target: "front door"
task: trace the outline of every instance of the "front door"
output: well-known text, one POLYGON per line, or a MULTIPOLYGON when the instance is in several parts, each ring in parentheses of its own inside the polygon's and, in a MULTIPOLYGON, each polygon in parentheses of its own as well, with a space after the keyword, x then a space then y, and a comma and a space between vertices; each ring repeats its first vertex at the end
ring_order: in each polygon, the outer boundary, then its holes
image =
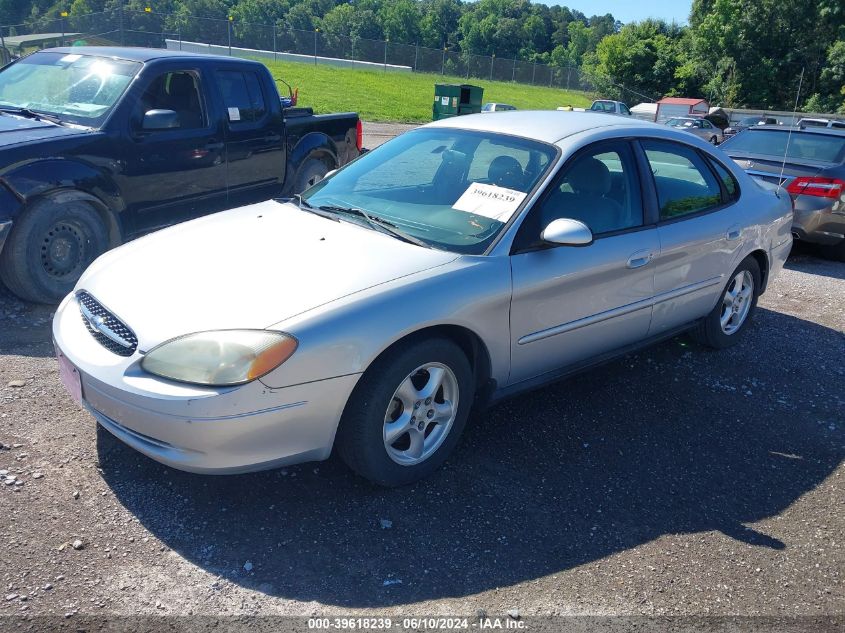
POLYGON ((219 122, 209 111, 200 69, 180 68, 162 72, 149 78, 131 116, 130 131, 132 146, 125 156, 122 189, 126 201, 131 233, 141 233, 224 208, 226 200, 225 148, 219 122), (157 109, 176 111, 179 127, 159 130, 148 130, 143 127, 144 112, 157 109))
POLYGON ((509 384, 515 384, 598 356, 644 339, 650 327, 654 289, 654 271, 652 262, 659 252, 657 229, 644 222, 641 182, 631 146, 624 140, 591 145, 571 159, 544 195, 527 215, 517 236, 511 258, 513 293, 511 311, 511 337, 512 365, 509 384), (586 246, 552 246, 540 244, 537 237, 552 220, 562 217, 574 218, 588 224, 594 235, 594 242, 586 246))

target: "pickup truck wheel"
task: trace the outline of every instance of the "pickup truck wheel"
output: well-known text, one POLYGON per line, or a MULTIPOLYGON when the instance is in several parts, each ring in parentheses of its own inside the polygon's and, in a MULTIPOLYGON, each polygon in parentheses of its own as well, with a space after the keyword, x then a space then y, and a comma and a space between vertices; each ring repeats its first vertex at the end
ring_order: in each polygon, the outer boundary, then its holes
POLYGON ((0 278, 11 291, 22 299, 45 304, 57 303, 71 291, 82 273, 93 260, 108 248, 108 233, 99 215, 89 204, 83 201, 72 201, 60 203, 45 198, 29 207, 13 225, 12 231, 0 256, 0 278))
POLYGON ((730 276, 717 304, 707 317, 693 330, 692 335, 697 342, 716 349, 724 349, 737 343, 746 329, 755 311, 761 287, 761 275, 759 265, 753 257, 747 257, 730 276))
POLYGON ((347 404, 338 430, 337 445, 340 456, 352 470, 379 485, 393 487, 412 483, 429 475, 445 461, 458 442, 467 420, 474 397, 474 383, 468 358, 457 345, 446 339, 436 338, 416 342, 391 351, 372 365, 361 378, 347 404))
POLYGON ((833 245, 823 245, 819 247, 820 253, 826 258, 838 261, 842 261, 845 262, 845 239, 837 244, 833 245))
POLYGON ((329 171, 328 165, 322 160, 315 158, 309 158, 303 164, 298 173, 294 192, 299 193, 304 191, 321 181, 329 171))

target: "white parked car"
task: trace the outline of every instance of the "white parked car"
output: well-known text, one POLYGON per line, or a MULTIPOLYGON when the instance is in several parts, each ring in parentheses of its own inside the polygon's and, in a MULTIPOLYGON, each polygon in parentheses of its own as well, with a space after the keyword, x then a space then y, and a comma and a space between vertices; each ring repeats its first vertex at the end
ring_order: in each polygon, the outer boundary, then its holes
POLYGON ((600 112, 625 116, 632 116, 630 111, 626 104, 620 101, 608 100, 594 100, 589 110, 595 112, 600 112))
POLYGON ((96 259, 58 309, 52 327, 64 383, 102 426, 140 452, 176 468, 203 473, 232 473, 328 458, 334 445, 351 468, 380 485, 414 482, 442 464, 457 443, 471 410, 560 378, 604 360, 689 330, 701 341, 718 349, 737 343, 749 323, 758 298, 782 266, 792 244, 790 198, 759 184, 721 153, 694 136, 661 125, 592 113, 506 112, 495 117, 472 115, 439 121, 408 132, 366 154, 291 201, 268 201, 181 224, 126 244, 96 259))

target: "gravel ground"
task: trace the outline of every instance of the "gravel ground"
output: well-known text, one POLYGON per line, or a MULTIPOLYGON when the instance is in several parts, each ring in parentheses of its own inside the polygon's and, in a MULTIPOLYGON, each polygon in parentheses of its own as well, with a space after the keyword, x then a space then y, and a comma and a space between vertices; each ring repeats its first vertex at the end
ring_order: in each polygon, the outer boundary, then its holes
POLYGON ((402 133, 419 126, 412 124, 390 123, 383 123, 363 122, 364 146, 369 149, 373 149, 394 137, 402 133))
MULTIPOLYGON (((845 623, 845 465, 845 266, 799 252, 770 288, 742 345, 723 352, 706 351, 682 337, 500 405, 474 418, 451 462, 424 483, 397 490, 380 490, 351 475, 338 460, 249 475, 212 477, 187 474, 158 465, 115 440, 69 399, 60 384, 49 335, 50 309, 21 303, 0 288, 0 617, 0 629, 56 630, 57 622, 78 623, 91 616, 197 615, 476 614, 480 608, 492 616, 606 615, 836 616, 836 622, 782 621, 769 630, 841 630, 845 623)), ((748 630, 759 630, 765 620, 749 620, 748 630)))

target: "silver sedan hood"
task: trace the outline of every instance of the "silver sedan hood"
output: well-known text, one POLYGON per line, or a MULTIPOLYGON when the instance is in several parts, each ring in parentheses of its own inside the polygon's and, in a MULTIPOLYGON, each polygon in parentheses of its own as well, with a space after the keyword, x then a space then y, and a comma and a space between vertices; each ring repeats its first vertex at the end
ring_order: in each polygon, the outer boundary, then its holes
POLYGON ((77 283, 135 331, 140 349, 146 351, 166 340, 189 333, 218 329, 263 328, 339 298, 455 260, 455 254, 420 247, 345 221, 336 222, 298 209, 293 205, 270 201, 212 215, 166 229, 129 243, 99 257, 77 283))

